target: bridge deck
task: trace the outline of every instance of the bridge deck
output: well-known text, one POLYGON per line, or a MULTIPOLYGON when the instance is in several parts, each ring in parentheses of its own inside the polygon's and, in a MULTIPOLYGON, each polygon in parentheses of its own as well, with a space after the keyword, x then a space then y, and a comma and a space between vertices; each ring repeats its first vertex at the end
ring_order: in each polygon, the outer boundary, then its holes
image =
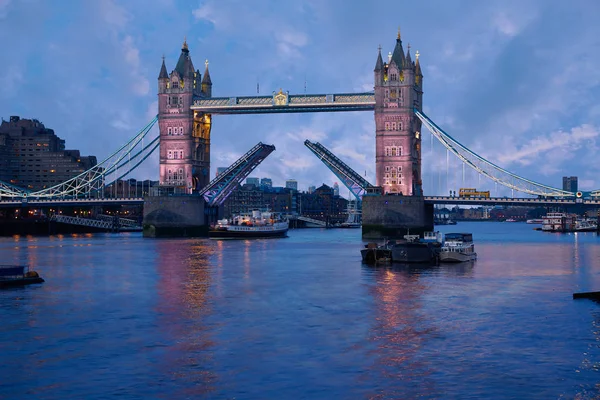
POLYGON ((375 101, 373 92, 358 93, 290 95, 281 91, 270 96, 225 97, 195 100, 190 109, 213 114, 246 114, 269 113, 290 113, 313 112, 352 111, 365 111, 374 110, 375 101))
POLYGON ((463 197, 441 196, 424 196, 425 202, 431 204, 467 205, 513 205, 529 206, 533 207, 538 206, 550 206, 573 205, 596 206, 600 206, 600 199, 566 198, 562 199, 526 198, 517 198, 495 197, 486 198, 476 197, 463 197))

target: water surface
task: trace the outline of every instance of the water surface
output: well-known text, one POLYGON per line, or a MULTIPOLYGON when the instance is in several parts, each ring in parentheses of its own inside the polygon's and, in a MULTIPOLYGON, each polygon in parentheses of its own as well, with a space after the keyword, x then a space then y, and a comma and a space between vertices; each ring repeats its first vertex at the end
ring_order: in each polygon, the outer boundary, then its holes
POLYGON ((600 394, 596 386, 600 379, 600 304, 587 300, 572 300, 572 292, 600 290, 600 239, 593 233, 559 234, 532 231, 532 226, 521 223, 460 223, 440 230, 473 232, 479 259, 474 263, 428 267, 389 266, 373 267, 362 264, 359 252, 362 244, 359 230, 291 230, 287 239, 220 241, 201 239, 144 239, 138 234, 0 238, 0 258, 3 263, 29 263, 47 280, 44 284, 0 291, 0 398, 258 398, 475 398, 597 398, 600 394))

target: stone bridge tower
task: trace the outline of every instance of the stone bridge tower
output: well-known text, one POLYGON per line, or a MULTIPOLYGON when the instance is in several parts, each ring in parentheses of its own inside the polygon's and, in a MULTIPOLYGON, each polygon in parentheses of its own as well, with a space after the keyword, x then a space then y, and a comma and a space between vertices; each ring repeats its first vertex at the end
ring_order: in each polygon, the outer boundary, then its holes
POLYGON ((412 61, 410 53, 410 44, 405 54, 403 48, 399 30, 394 51, 389 53, 386 62, 383 61, 380 47, 374 71, 375 86, 376 162, 376 185, 382 187, 385 194, 394 193, 412 196, 422 196, 421 163, 421 122, 414 114, 413 108, 422 109, 423 79, 417 51, 416 56, 416 63, 412 61))
POLYGON ((212 86, 207 61, 203 80, 199 70, 195 70, 189 52, 187 42, 184 41, 178 61, 174 70, 169 74, 166 67, 164 56, 158 79, 158 120, 160 132, 160 173, 159 184, 166 191, 181 193, 191 193, 204 187, 210 181, 210 134, 211 120, 210 115, 200 114, 196 115, 189 109, 195 99, 211 97, 212 86))

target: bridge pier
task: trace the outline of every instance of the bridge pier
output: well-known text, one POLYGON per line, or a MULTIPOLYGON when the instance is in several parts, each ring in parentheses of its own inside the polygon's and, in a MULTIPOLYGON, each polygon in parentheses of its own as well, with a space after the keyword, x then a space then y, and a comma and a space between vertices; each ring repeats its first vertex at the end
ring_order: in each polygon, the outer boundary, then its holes
POLYGON ((363 218, 362 227, 362 235, 364 239, 376 239, 383 238, 398 239, 409 233, 422 235, 425 231, 433 231, 433 204, 426 204, 422 196, 411 196, 393 195, 371 196, 363 196, 362 213, 363 218))
POLYGON ((205 201, 203 197, 198 195, 182 195, 170 196, 167 195, 163 196, 149 196, 144 198, 143 223, 143 237, 207 237, 209 227, 207 219, 204 212, 205 206, 205 201))

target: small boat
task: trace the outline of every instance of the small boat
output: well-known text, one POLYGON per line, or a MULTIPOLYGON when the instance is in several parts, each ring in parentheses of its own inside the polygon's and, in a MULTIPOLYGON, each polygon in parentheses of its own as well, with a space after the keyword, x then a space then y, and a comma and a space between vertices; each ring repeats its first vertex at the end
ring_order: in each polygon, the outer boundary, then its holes
POLYGON ((442 247, 441 248, 439 254, 439 262, 459 262, 472 261, 477 259, 477 254, 474 249, 472 234, 468 233, 447 233, 442 247))
POLYGON ((29 266, 17 265, 0 265, 0 287, 8 287, 21 286, 31 284, 41 283, 45 281, 43 280, 36 271, 29 271, 29 266))
POLYGON ((289 226, 288 221, 282 218, 281 215, 269 212, 263 212, 255 210, 250 214, 245 214, 237 215, 229 219, 219 220, 215 226, 209 230, 209 237, 214 239, 237 238, 243 239, 250 238, 259 238, 286 237, 289 226))
POLYGON ((505 222, 518 222, 518 220, 513 218, 508 218, 510 219, 506 219, 505 222))
POLYGON ((537 219, 529 219, 526 221, 528 225, 529 224, 541 224, 543 223, 543 219, 539 218, 535 218, 537 219))
POLYGON ((387 263, 392 261, 392 253, 388 243, 381 245, 377 245, 377 243, 368 243, 365 247, 361 252, 362 261, 368 264, 372 264, 387 263))

